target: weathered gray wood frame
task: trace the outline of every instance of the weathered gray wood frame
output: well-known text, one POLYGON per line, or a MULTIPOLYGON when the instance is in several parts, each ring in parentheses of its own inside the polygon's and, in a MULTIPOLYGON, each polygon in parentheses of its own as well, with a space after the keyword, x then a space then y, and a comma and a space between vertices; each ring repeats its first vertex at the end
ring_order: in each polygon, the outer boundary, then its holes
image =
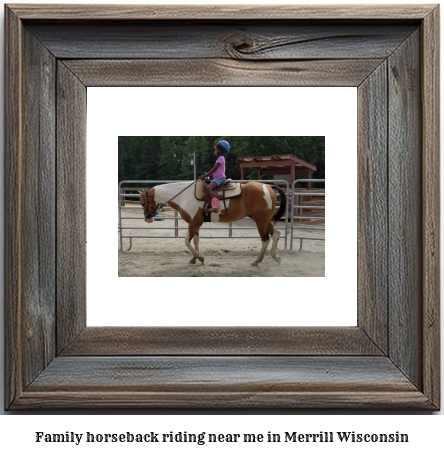
POLYGON ((6 409, 112 407, 228 407, 407 408, 438 409, 440 405, 439 376, 439 13, 438 6, 254 7, 185 7, 10 5, 6 7, 6 396, 6 409), (85 152, 86 86, 209 85, 358 86, 359 131, 358 136, 358 327, 347 328, 99 328, 85 327, 85 152))

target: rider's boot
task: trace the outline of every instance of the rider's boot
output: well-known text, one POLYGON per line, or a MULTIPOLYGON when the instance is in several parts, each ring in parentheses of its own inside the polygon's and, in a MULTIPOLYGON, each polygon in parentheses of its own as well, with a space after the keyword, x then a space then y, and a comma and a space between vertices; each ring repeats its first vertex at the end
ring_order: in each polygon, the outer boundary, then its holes
POLYGON ((209 212, 218 212, 219 210, 219 200, 217 198, 213 198, 211 201, 211 203, 212 207, 207 211, 209 212))

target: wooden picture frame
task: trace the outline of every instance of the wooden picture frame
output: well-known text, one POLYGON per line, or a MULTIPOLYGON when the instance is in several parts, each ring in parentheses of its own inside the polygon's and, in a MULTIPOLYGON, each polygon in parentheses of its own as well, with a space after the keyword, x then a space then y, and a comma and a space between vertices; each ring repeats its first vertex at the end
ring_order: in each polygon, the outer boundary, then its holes
POLYGON ((438 410, 440 406, 439 291, 439 9, 438 5, 380 6, 337 6, 221 7, 42 5, 6 5, 6 400, 5 409, 62 408, 296 408, 385 408, 438 410), (345 328, 255 328, 123 328, 86 328, 85 189, 86 87, 125 85, 288 85, 358 86, 358 327, 345 328))

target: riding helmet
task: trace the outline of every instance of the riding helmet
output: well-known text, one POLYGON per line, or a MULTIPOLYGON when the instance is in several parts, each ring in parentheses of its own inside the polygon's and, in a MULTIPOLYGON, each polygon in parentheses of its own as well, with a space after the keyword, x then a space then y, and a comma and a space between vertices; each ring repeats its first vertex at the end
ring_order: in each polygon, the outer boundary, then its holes
POLYGON ((229 153, 230 151, 230 145, 227 141, 223 140, 222 140, 217 143, 218 147, 219 146, 223 149, 225 153, 229 153))

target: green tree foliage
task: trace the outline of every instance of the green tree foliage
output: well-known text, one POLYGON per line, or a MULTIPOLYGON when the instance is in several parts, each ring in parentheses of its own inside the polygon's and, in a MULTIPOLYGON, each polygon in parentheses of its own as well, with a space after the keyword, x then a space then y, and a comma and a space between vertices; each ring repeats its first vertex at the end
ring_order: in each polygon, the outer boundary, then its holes
MULTIPOLYGON (((325 178, 325 136, 231 136, 188 137, 178 136, 148 137, 119 137, 118 144, 119 148, 118 167, 119 182, 123 180, 174 180, 193 179, 194 173, 194 168, 191 162, 196 152, 196 159, 197 177, 209 171, 215 164, 214 148, 218 140, 225 139, 231 143, 231 152, 226 158, 226 175, 234 179, 240 179, 241 175, 239 165, 236 161, 237 158, 246 157, 291 154, 317 167, 317 171, 313 174, 313 178, 325 178)), ((247 169, 245 175, 246 179, 257 179, 257 172, 252 169, 247 169)))
POLYGON ((161 151, 160 145, 162 137, 155 137, 127 136, 118 138, 118 176, 119 182, 123 180, 153 180, 160 179, 158 172, 158 164, 161 151))
MULTIPOLYGON (((183 156, 181 169, 185 179, 194 179, 194 165, 190 164, 194 161, 194 156, 196 156, 196 172, 202 168, 201 164, 204 163, 206 164, 209 151, 211 147, 208 137, 188 137, 186 141, 185 147, 185 151, 183 156)), ((203 173, 199 174, 197 172, 197 177, 203 173)))
POLYGON ((161 153, 159 161, 159 171, 160 179, 169 180, 180 180, 184 178, 182 174, 182 163, 184 156, 187 137, 177 136, 163 136, 161 140, 161 153))

